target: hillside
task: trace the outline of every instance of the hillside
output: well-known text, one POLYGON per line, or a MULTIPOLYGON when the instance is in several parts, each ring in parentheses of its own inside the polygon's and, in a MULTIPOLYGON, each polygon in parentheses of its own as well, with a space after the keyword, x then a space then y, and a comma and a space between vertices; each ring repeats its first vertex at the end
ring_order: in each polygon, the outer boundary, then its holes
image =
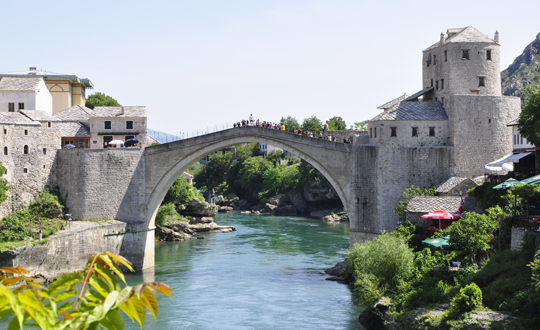
POLYGON ((505 95, 511 95, 518 96, 522 98, 521 89, 526 86, 534 82, 540 83, 540 32, 536 37, 536 39, 526 47, 521 55, 519 55, 509 67, 501 73, 502 87, 502 93, 505 95))

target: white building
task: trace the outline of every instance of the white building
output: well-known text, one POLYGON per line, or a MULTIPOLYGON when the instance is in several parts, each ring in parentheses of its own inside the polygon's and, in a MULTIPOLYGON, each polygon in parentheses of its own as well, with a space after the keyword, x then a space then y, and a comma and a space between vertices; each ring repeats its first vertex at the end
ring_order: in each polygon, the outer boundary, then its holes
POLYGON ((518 120, 517 117, 516 119, 510 122, 507 126, 512 127, 513 129, 513 141, 514 151, 523 151, 530 148, 534 148, 535 147, 533 144, 529 143, 525 137, 523 137, 519 131, 518 124, 517 125, 518 120))
POLYGON ((0 80, 0 112, 16 112, 23 109, 32 110, 41 110, 52 116, 52 110, 53 102, 51 93, 48 90, 43 78, 23 78, 5 77, 0 80))

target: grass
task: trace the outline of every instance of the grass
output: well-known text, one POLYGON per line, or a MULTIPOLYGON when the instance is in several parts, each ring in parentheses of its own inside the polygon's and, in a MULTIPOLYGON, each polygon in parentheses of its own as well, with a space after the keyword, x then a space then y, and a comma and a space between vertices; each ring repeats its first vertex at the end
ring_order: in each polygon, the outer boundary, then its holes
POLYGON ((0 242, 0 251, 13 250, 18 247, 27 246, 33 243, 33 242, 29 240, 26 240, 22 241, 0 242))

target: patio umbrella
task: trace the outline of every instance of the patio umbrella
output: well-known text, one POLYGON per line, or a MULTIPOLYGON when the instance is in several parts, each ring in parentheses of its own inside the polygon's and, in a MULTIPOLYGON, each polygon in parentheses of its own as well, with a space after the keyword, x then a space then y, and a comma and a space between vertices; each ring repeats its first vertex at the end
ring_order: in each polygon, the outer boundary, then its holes
POLYGON ((493 187, 492 189, 496 190, 512 188, 513 187, 519 183, 519 181, 513 178, 510 178, 504 182, 493 187))
POLYGON ((130 139, 129 139, 124 142, 124 144, 126 147, 131 146, 137 143, 139 143, 139 140, 134 138, 130 139))
POLYGON ((108 143, 109 145, 116 144, 122 144, 123 146, 124 142, 125 141, 119 140, 113 140, 108 143))
POLYGON ((536 182, 539 181, 540 181, 540 175, 536 175, 536 176, 528 178, 518 182, 517 184, 539 184, 540 182, 536 182))
POLYGON ((68 149, 75 148, 75 145, 71 144, 67 144, 62 147, 68 149))
POLYGON ((439 250, 448 250, 452 248, 452 246, 448 241, 448 240, 450 236, 446 236, 444 237, 432 239, 422 241, 422 244, 434 249, 439 250))
POLYGON ((429 213, 421 216, 420 218, 423 219, 443 219, 454 220, 459 219, 459 216, 453 214, 445 211, 443 210, 436 210, 434 211, 429 213))

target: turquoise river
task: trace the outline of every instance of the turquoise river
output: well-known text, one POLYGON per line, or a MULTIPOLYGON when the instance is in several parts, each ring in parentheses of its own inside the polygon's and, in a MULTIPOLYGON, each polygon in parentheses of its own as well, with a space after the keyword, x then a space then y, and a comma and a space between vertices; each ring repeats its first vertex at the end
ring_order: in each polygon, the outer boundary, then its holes
MULTIPOLYGON (((297 217, 287 217, 244 215, 235 212, 231 214, 218 214, 215 219, 217 224, 235 226, 238 231, 230 233, 202 233, 207 239, 196 239, 184 242, 173 242, 157 243, 155 251, 155 269, 148 273, 128 276, 128 282, 132 284, 150 280, 164 282, 174 290, 173 300, 163 295, 158 295, 159 310, 157 322, 148 312, 143 329, 344 329, 364 329, 358 322, 358 316, 362 310, 356 303, 349 287, 344 284, 326 280, 327 276, 324 271, 344 259, 349 243, 348 223, 326 223, 320 220, 297 217)), ((140 329, 139 325, 126 319, 127 329, 140 329)))

